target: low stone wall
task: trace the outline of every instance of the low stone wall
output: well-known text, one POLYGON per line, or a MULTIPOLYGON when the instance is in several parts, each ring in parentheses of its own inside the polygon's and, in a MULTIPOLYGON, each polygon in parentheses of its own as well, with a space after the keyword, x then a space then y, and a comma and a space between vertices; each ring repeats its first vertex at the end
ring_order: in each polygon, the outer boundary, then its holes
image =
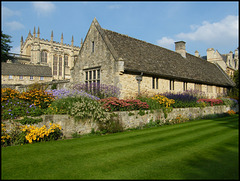
MULTIPOLYGON (((219 106, 200 108, 175 108, 169 113, 168 113, 166 119, 162 110, 149 111, 151 110, 141 111, 132 111, 114 112, 115 114, 114 121, 118 121, 124 130, 130 128, 134 128, 145 125, 150 122, 150 120, 154 121, 159 120, 163 123, 170 120, 170 121, 180 115, 184 118, 192 119, 209 115, 216 114, 221 114, 226 112, 229 110, 233 110, 237 113, 239 110, 238 105, 234 108, 227 106, 219 106), (143 113, 144 115, 140 114, 143 113)), ((71 138, 73 133, 84 134, 90 133, 92 129, 98 130, 98 124, 91 120, 83 120, 75 121, 74 118, 67 115, 42 115, 43 121, 37 124, 34 124, 34 126, 42 127, 44 125, 49 126, 49 123, 53 123, 58 124, 62 127, 63 135, 67 138, 71 138)), ((8 131, 12 126, 11 121, 5 122, 8 131)))
POLYGON ((161 123, 165 123, 166 121, 170 121, 177 118, 180 114, 183 118, 194 119, 199 117, 203 117, 209 115, 217 114, 221 114, 226 112, 230 110, 235 110, 233 111, 238 112, 239 109, 238 106, 232 108, 228 106, 212 106, 214 107, 196 108, 198 107, 190 108, 175 108, 169 113, 168 113, 166 119, 162 110, 157 110, 153 112, 149 110, 144 112, 146 113, 145 114, 141 116, 139 111, 121 112, 116 112, 117 116, 117 117, 122 125, 123 129, 133 128, 144 125, 150 122, 150 120, 154 122, 160 119, 161 123))

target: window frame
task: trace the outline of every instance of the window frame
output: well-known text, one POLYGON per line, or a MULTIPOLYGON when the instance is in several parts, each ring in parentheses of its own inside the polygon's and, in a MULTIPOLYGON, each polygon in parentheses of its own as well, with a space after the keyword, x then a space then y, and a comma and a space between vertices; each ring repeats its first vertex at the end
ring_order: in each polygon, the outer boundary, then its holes
POLYGON ((48 55, 48 51, 46 50, 42 50, 41 53, 41 63, 47 63, 48 55))
POLYGON ((100 77, 101 73, 101 67, 96 67, 92 68, 84 69, 85 75, 85 83, 87 84, 96 83, 100 84, 101 80, 100 79, 101 75, 100 77))
POLYGON ((159 78, 157 77, 152 77, 152 89, 158 89, 159 88, 158 83, 159 78))
POLYGON ((63 68, 62 64, 63 60, 62 62, 62 56, 59 56, 59 76, 62 76, 63 71, 62 70, 62 66, 63 68))
POLYGON ((169 86, 169 90, 174 90, 174 82, 176 81, 172 80, 169 80, 170 85, 169 86))
POLYGON ((95 49, 95 44, 93 40, 92 42, 92 53, 94 53, 95 49))
POLYGON ((59 56, 55 55, 53 57, 53 76, 56 76, 57 74, 57 67, 58 61, 58 57, 59 56))
POLYGON ((187 91, 187 85, 188 83, 187 82, 183 82, 183 91, 187 91))
POLYGON ((69 55, 65 54, 64 57, 64 66, 67 67, 68 67, 68 59, 69 55))

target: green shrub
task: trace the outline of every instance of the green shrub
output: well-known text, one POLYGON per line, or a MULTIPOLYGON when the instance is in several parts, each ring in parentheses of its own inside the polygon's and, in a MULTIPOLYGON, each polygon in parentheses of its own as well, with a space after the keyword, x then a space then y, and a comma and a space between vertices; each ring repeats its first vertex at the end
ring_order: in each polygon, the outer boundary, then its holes
POLYGON ((69 107, 71 117, 73 115, 76 120, 81 119, 90 119, 88 118, 95 120, 99 122, 106 122, 110 117, 101 106, 100 102, 84 97, 80 97, 78 98, 74 98, 78 101, 75 101, 72 105, 72 107, 69 107))
POLYGON ((76 102, 81 98, 68 97, 64 97, 66 98, 58 99, 56 100, 51 103, 47 109, 46 108, 45 114, 70 114, 70 110, 72 107, 74 102, 76 102))
POLYGON ((102 107, 107 111, 111 111, 109 112, 116 111, 123 111, 140 110, 146 110, 150 108, 146 102, 143 102, 138 99, 134 100, 130 99, 119 99, 115 97, 108 97, 110 98, 101 99, 100 102, 102 103, 102 107))
POLYGON ((29 85, 28 88, 29 91, 34 90, 46 90, 46 89, 48 85, 47 85, 36 83, 29 85))
POLYGON ((220 98, 223 102, 223 104, 228 106, 233 107, 237 105, 238 103, 238 101, 234 99, 230 98, 220 98))
POLYGON ((138 97, 136 98, 143 102, 144 102, 148 103, 146 104, 149 105, 149 109, 152 110, 161 109, 162 107, 161 103, 160 105, 159 102, 157 100, 147 97, 146 97, 140 96, 142 97, 138 97))
POLYGON ((57 83, 53 83, 51 87, 52 90, 57 89, 57 83))
POLYGON ((15 120, 15 121, 20 123, 24 125, 27 124, 33 124, 38 123, 43 121, 43 119, 41 118, 30 118, 25 116, 24 118, 19 120, 15 120))

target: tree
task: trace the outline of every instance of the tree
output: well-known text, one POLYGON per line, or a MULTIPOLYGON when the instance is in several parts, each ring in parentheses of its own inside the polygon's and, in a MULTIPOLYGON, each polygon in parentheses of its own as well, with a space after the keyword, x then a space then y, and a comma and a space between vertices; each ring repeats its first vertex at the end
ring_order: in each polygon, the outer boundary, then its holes
POLYGON ((9 52, 12 46, 9 45, 10 42, 11 44, 11 39, 10 41, 11 36, 6 34, 3 34, 2 30, 1 32, 1 62, 6 62, 8 59, 12 59, 12 56, 9 55, 9 52))
POLYGON ((230 88, 229 95, 230 97, 235 99, 239 100, 239 70, 238 70, 234 72, 233 81, 235 82, 236 86, 231 89, 230 88))

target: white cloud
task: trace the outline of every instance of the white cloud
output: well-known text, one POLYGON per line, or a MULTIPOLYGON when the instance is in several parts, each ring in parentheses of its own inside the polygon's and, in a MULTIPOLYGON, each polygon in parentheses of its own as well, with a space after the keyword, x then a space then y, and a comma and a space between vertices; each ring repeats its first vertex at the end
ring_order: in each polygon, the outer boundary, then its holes
POLYGON ((13 16, 20 16, 21 15, 20 11, 14 11, 6 7, 2 6, 1 10, 2 8, 2 17, 5 18, 13 16))
POLYGON ((190 27, 192 31, 193 32, 185 33, 181 33, 175 36, 178 37, 176 38, 187 40, 197 41, 201 41, 207 43, 218 43, 226 41, 234 41, 238 40, 238 27, 239 25, 238 16, 234 16, 230 15, 218 22, 210 23, 208 21, 204 21, 201 25, 191 25, 190 27))
POLYGON ((161 38, 163 39, 157 40, 157 44, 162 47, 169 49, 173 49, 174 47, 174 42, 176 41, 171 38, 165 37, 161 38))
POLYGON ((39 2, 34 2, 32 3, 35 11, 36 11, 39 16, 42 15, 40 16, 44 15, 48 15, 53 12, 56 8, 56 7, 53 3, 49 2, 43 2, 37 1, 39 2))
POLYGON ((7 27, 12 31, 15 31, 20 30, 25 28, 24 25, 19 22, 15 21, 11 21, 13 22, 6 22, 5 25, 7 27))

